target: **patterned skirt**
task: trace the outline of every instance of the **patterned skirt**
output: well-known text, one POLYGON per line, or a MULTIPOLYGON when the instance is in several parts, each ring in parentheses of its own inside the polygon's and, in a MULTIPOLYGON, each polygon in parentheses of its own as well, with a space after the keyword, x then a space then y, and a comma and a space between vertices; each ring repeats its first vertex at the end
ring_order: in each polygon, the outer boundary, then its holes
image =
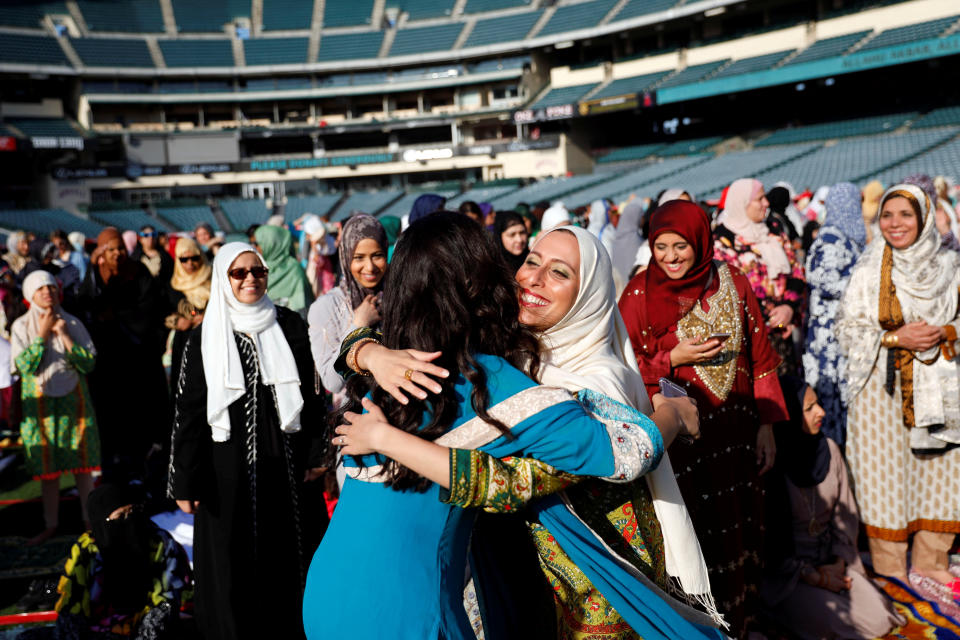
POLYGON ((81 378, 76 389, 63 397, 33 397, 34 387, 25 376, 22 399, 23 415, 20 430, 23 439, 27 470, 34 479, 52 480, 64 473, 82 473, 100 469, 100 442, 94 411, 85 380, 81 378))

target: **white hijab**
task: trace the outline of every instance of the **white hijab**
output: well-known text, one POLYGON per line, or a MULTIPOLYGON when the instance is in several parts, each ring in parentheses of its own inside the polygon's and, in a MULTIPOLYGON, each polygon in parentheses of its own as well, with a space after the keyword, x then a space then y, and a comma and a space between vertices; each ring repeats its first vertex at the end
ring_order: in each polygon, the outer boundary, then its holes
MULTIPOLYGON (((892 280, 905 323, 922 320, 931 325, 944 325, 956 319, 958 310, 958 288, 960 284, 960 255, 948 248, 942 247, 930 201, 921 188, 907 184, 897 184, 887 190, 880 200, 880 206, 897 191, 909 192, 921 206, 922 228, 915 243, 904 249, 892 249, 892 280)), ((839 344, 847 356, 847 376, 851 397, 860 392, 871 375, 880 353, 883 330, 879 325, 879 285, 886 241, 870 242, 858 261, 844 295, 837 324, 839 344)), ((913 362, 915 427, 911 432, 911 446, 928 449, 945 447, 947 443, 960 443, 960 366, 956 360, 950 361, 940 357, 931 365, 923 365, 919 360, 931 360, 936 356, 939 345, 918 354, 913 362), (947 426, 929 434, 926 428, 933 425, 947 426)), ((873 237, 882 238, 875 221, 873 237)))
MULTIPOLYGON (((571 392, 590 389, 651 415, 652 408, 624 322, 617 306, 611 260, 596 237, 584 229, 568 226, 554 231, 567 231, 577 238, 580 254, 580 288, 572 309, 556 324, 540 335, 545 348, 540 377, 541 384, 565 388, 571 392)), ((665 451, 659 466, 645 476, 651 491, 656 513, 662 529, 668 574, 679 580, 685 592, 714 612, 707 569, 692 522, 680 492, 668 455, 665 451)), ((538 236, 538 243, 546 236, 548 232, 538 236)))
POLYGON ((609 205, 604 201, 599 199, 592 202, 590 206, 589 224, 587 230, 599 239, 608 253, 612 253, 616 229, 610 220, 609 213, 609 205))
POLYGON ((201 351, 207 386, 207 416, 214 442, 229 441, 231 427, 228 408, 245 393, 245 381, 239 353, 233 331, 242 332, 252 338, 256 348, 262 382, 274 390, 281 431, 291 433, 300 431, 300 414, 303 404, 299 374, 291 349, 276 319, 276 308, 266 294, 255 304, 241 303, 235 298, 227 271, 242 253, 254 253, 265 264, 258 252, 247 243, 235 242, 222 246, 214 261, 210 296, 201 330, 201 351))
MULTIPOLYGON (((792 273, 791 266, 779 237, 771 233, 764 222, 755 222, 747 216, 746 207, 758 191, 762 192, 763 184, 753 179, 739 179, 731 184, 728 191, 723 212, 718 219, 718 224, 722 224, 753 248, 759 255, 770 279, 775 279, 780 275, 792 273)), ((751 256, 748 252, 743 256, 751 256)))
MULTIPOLYGON (((65 357, 67 351, 60 338, 51 333, 45 345, 41 362, 34 374, 44 396, 63 397, 74 391, 79 381, 79 374, 73 366, 68 363, 65 357)), ((33 297, 36 291, 44 286, 60 287, 56 278, 47 271, 38 270, 29 274, 24 280, 22 287, 24 299, 31 303, 29 310, 15 321, 11 329, 11 370, 16 370, 15 360, 39 336, 39 327, 40 315, 46 311, 33 303, 33 297)), ((97 354, 93 343, 86 329, 78 319, 60 308, 58 300, 55 299, 53 307, 50 311, 57 313, 63 318, 74 343, 85 348, 92 354, 97 354)))
POLYGON ((543 213, 541 224, 541 233, 547 232, 561 226, 571 224, 572 221, 569 213, 562 202, 557 201, 543 213))

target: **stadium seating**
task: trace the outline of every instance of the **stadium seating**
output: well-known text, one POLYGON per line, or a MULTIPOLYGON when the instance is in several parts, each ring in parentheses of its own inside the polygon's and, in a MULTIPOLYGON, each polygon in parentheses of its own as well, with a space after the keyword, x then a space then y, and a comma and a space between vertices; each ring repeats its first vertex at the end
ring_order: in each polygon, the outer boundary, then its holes
POLYGON ((0 36, 0 62, 27 64, 56 65, 64 65, 69 66, 69 62, 55 38, 47 36, 3 33, 0 36))
POLYGON ((514 40, 522 40, 528 34, 543 13, 539 10, 486 19, 478 20, 464 43, 464 48, 487 45, 500 42, 508 42, 514 40))
POLYGON ((307 29, 311 26, 313 11, 313 3, 300 0, 263 0, 262 26, 264 31, 307 29))
POLYGON ((230 40, 218 39, 216 40, 160 40, 158 43, 168 67, 231 67, 235 66, 230 40))
POLYGON ((120 1, 88 0, 76 0, 88 30, 102 32, 151 33, 164 33, 164 25, 161 7, 159 0, 126 0, 120 1))
POLYGON ((789 65, 814 61, 843 54, 870 33, 870 29, 854 33, 818 40, 801 52, 787 63, 789 65))
POLYGON ((599 164, 606 164, 622 162, 639 161, 653 155, 657 155, 657 152, 666 146, 662 143, 653 143, 649 144, 618 148, 600 156, 595 160, 599 164))
POLYGON ((666 79, 666 80, 657 86, 657 89, 678 86, 685 84, 693 83, 703 79, 727 63, 727 60, 716 61, 689 66, 675 75, 666 79))
POLYGON ((137 67, 154 68, 154 63, 145 40, 136 38, 79 38, 70 40, 72 46, 86 66, 125 67, 137 67))
POLYGON ((918 114, 912 112, 840 121, 835 121, 819 124, 782 129, 757 142, 755 146, 764 146, 848 137, 863 135, 868 135, 892 131, 902 126, 918 114))
POLYGON ((596 82, 587 84, 558 88, 552 88, 541 98, 528 108, 537 109, 573 103, 583 98, 592 88, 596 86, 596 82))
POLYGON ((284 211, 284 217, 287 222, 291 222, 308 212, 320 216, 326 215, 341 198, 342 194, 337 193, 327 194, 288 196, 284 211))
POLYGON ((309 40, 307 37, 295 37, 291 38, 261 38, 244 40, 244 50, 246 66, 292 64, 303 63, 307 62, 307 52, 309 40))
POLYGON ((501 198, 509 194, 518 190, 517 184, 502 184, 486 185, 479 183, 457 196, 447 200, 447 209, 453 209, 459 206, 463 201, 484 202, 491 202, 497 198, 501 198))
POLYGON ((610 84, 603 88, 595 94, 591 96, 591 99, 600 99, 609 97, 641 92, 650 88, 660 80, 671 72, 658 72, 613 80, 610 84))
POLYGON ((340 27, 362 25, 367 25, 371 23, 374 0, 350 0, 343 2, 337 2, 333 0, 328 0, 325 4, 323 23, 323 27, 340 27))
MULTIPOLYGON (((647 183, 643 189, 644 193, 652 196, 667 188, 681 187, 691 192, 695 197, 702 198, 717 197, 725 187, 737 179, 746 176, 756 175, 767 169, 774 168, 796 157, 809 152, 819 146, 815 144, 794 145, 728 153, 712 157, 698 164, 692 164, 675 173, 663 176, 647 183)), ((626 198, 631 191, 626 190, 613 196, 614 201, 620 201, 626 198)), ((690 157, 679 157, 672 160, 679 161, 690 157)))
POLYGON ((618 0, 589 0, 589 1, 571 5, 559 6, 553 15, 536 35, 538 37, 592 27, 597 25, 615 5, 618 0))
POLYGON ((412 206, 416 199, 425 193, 433 193, 448 199, 455 197, 458 194, 454 191, 439 189, 426 192, 416 191, 407 193, 397 200, 393 202, 381 211, 380 216, 388 215, 402 217, 409 214, 412 206))
POLYGON ((138 230, 143 227, 149 225, 159 229, 168 230, 173 230, 161 220, 151 217, 142 209, 125 209, 123 210, 118 210, 91 212, 90 215, 93 220, 106 226, 113 226, 121 230, 138 230))
POLYGON ((331 218, 333 222, 345 220, 355 212, 367 213, 373 215, 377 213, 387 205, 402 196, 404 192, 397 190, 383 190, 370 192, 358 191, 348 196, 337 208, 331 218))
POLYGON ((530 0, 468 0, 463 12, 468 14, 475 13, 479 13, 493 11, 510 8, 526 6, 530 4, 530 0))
POLYGON ((939 37, 943 32, 960 19, 960 15, 953 16, 891 29, 882 32, 863 46, 857 51, 866 51, 894 45, 904 44, 921 40, 939 37))
POLYGON ((401 56, 436 51, 451 50, 463 28, 463 23, 452 23, 426 27, 403 29, 398 30, 389 53, 390 56, 401 56))
MULTIPOLYGON (((217 2, 197 2, 197 0, 170 0, 176 21, 178 30, 183 33, 222 32, 225 24, 239 17, 249 17, 252 3, 248 0, 221 0, 217 2)), ((189 66, 206 66, 204 65, 185 65, 189 66)))
POLYGON ((65 2, 58 1, 52 2, 5 2, 0 5, 0 25, 18 27, 39 28, 41 21, 45 15, 51 14, 70 15, 65 2))
POLYGON ((875 175, 889 167, 906 162, 910 158, 956 135, 957 129, 928 129, 920 131, 872 136, 841 141, 835 145, 822 148, 808 155, 804 155, 779 167, 760 172, 755 176, 762 181, 772 183, 778 180, 788 180, 799 189, 830 185, 842 180, 847 180, 858 183, 870 176, 875 175))
POLYGON ((212 212, 208 206, 182 206, 178 207, 171 207, 157 208, 156 212, 159 217, 169 222, 173 229, 184 231, 192 231, 200 222, 207 222, 216 229, 220 226, 217 222, 212 212))
MULTIPOLYGON (((399 0, 399 5, 402 11, 408 12, 408 19, 412 21, 421 19, 440 18, 451 15, 454 4, 454 0, 399 0)), ((392 6, 398 0, 388 0, 387 5, 392 6)))
POLYGON ((272 209, 267 209, 265 200, 253 199, 229 200, 225 199, 219 201, 219 206, 235 229, 242 231, 254 224, 264 224, 273 212, 272 209))
POLYGON ((80 231, 89 237, 97 235, 104 226, 94 221, 73 215, 62 209, 36 209, 32 210, 0 210, 0 226, 9 229, 21 229, 46 234, 58 229, 62 229, 70 231, 80 231))
POLYGON ((475 63, 468 64, 467 69, 469 73, 484 73, 503 70, 521 70, 525 65, 530 64, 531 60, 530 56, 519 56, 515 57, 483 60, 475 63))
POLYGON ((695 154, 703 152, 722 141, 722 137, 715 136, 688 140, 677 141, 667 145, 657 151, 657 155, 667 157, 671 156, 695 154))
POLYGON ((788 56, 795 50, 783 51, 737 60, 733 62, 728 66, 722 69, 710 78, 711 80, 746 73, 771 69, 784 60, 788 56))
POLYGON ((79 137, 82 134, 66 120, 53 118, 9 118, 5 120, 7 124, 19 130, 27 137, 41 136, 79 137))
POLYGON ((366 32, 364 33, 356 33, 329 35, 323 35, 320 40, 317 62, 325 62, 358 59, 377 58, 384 36, 383 32, 366 32))
POLYGON ((564 194, 579 190, 610 178, 605 174, 592 173, 567 177, 547 178, 532 183, 522 188, 495 198, 490 201, 497 210, 511 210, 521 202, 525 202, 532 206, 542 201, 553 202, 559 199, 562 200, 564 194))
POLYGON ((631 0, 613 17, 613 21, 625 20, 641 16, 667 10, 679 4, 683 4, 683 0, 631 0))
POLYGON ((880 173, 871 175, 868 179, 878 179, 886 185, 894 184, 907 176, 919 173, 932 174, 948 168, 960 168, 960 138, 953 137, 949 141, 884 170, 880 173))
POLYGON ((912 123, 911 128, 915 129, 922 128, 943 126, 960 125, 960 106, 952 106, 935 109, 912 123))
MULTIPOLYGON (((703 155, 673 158, 631 169, 625 172, 611 172, 607 174, 608 179, 603 181, 563 196, 562 200, 568 209, 587 205, 597 199, 608 197, 612 198, 615 202, 626 198, 630 194, 652 181, 668 176, 688 167, 701 164, 708 156, 703 155)), ((645 187, 643 192, 650 192, 645 187)))

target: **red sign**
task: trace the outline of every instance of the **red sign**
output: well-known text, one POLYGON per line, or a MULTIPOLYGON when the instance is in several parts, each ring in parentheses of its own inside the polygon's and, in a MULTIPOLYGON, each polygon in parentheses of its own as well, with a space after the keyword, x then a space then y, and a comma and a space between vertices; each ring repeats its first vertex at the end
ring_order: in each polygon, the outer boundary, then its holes
POLYGON ((11 136, 0 136, 0 151, 16 151, 16 139, 11 136))

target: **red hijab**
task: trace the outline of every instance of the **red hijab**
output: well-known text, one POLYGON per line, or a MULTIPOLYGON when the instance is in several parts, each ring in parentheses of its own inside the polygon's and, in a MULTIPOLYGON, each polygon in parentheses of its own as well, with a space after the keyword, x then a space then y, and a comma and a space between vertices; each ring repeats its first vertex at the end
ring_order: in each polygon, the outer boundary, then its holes
POLYGON ((683 277, 675 280, 670 278, 653 259, 644 273, 645 285, 645 304, 651 332, 658 337, 664 335, 700 300, 715 291, 719 286, 717 274, 713 261, 713 241, 708 216, 700 207, 689 201, 675 200, 666 203, 655 210, 651 217, 648 241, 652 251, 657 238, 664 233, 674 233, 684 238, 694 250, 694 263, 683 277))

